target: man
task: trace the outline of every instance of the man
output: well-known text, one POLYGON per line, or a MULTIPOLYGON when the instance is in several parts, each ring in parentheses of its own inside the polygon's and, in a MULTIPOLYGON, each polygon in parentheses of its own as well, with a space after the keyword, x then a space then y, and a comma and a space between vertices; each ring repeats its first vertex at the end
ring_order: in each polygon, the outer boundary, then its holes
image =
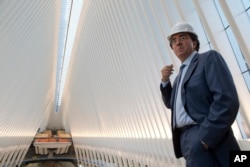
POLYGON ((178 159, 183 156, 185 158, 187 167, 229 167, 229 154, 230 150, 240 150, 231 128, 238 112, 239 104, 237 93, 231 74, 222 56, 217 52, 212 50, 201 54, 198 53, 200 44, 196 33, 191 25, 185 22, 180 22, 173 27, 168 37, 171 47, 175 54, 182 63, 182 67, 172 86, 169 78, 173 72, 173 65, 168 65, 162 68, 161 72, 162 76, 162 81, 160 87, 163 101, 167 108, 170 108, 172 112, 172 122, 171 122, 175 155, 178 159))

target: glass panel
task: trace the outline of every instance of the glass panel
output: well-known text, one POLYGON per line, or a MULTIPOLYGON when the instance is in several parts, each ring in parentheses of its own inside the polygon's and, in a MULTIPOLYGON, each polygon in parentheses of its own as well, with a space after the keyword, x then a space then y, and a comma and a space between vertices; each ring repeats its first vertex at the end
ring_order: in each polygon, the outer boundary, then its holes
POLYGON ((241 70, 241 72, 246 71, 247 69, 246 65, 245 65, 246 63, 238 44, 236 39, 231 30, 231 28, 228 28, 226 31, 228 37, 232 48, 233 48, 234 54, 235 55, 239 66, 241 70))
POLYGON ((250 69, 248 69, 248 72, 244 73, 243 72, 243 76, 247 85, 249 91, 250 89, 250 69))
POLYGON ((242 3, 245 9, 249 19, 250 19, 250 0, 242 0, 242 3))
POLYGON ((221 19, 222 23, 225 29, 226 28, 229 26, 229 25, 225 16, 222 10, 218 1, 219 0, 214 0, 215 5, 218 13, 221 19))
MULTIPOLYGON (((246 10, 248 8, 249 9, 250 5, 250 0, 242 0, 242 2, 246 10)), ((249 10, 248 10, 248 11, 249 11, 249 10)))

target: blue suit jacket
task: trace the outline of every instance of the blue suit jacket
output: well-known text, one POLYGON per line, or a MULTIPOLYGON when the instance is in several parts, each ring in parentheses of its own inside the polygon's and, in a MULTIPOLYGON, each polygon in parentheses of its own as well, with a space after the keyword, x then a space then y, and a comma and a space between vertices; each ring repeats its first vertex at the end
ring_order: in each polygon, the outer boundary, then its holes
MULTIPOLYGON (((232 131, 231 126, 235 119, 239 108, 239 103, 236 89, 230 72, 223 58, 218 52, 212 50, 201 54, 196 54, 190 64, 182 83, 181 96, 184 107, 190 117, 198 123, 199 128, 198 135, 200 139, 209 145, 209 147, 215 150, 228 149, 232 144, 232 148, 237 148, 238 147, 233 145, 235 144, 235 139, 232 131), (224 146, 224 140, 229 137, 229 138, 224 146)), ((171 82, 164 88, 161 86, 162 97, 165 105, 173 111, 175 92, 175 81, 172 89, 171 82)), ((179 133, 177 129, 174 129, 172 124, 173 141, 175 154, 177 158, 182 157, 180 145, 179 133)), ((172 118, 173 120, 173 113, 172 118)))

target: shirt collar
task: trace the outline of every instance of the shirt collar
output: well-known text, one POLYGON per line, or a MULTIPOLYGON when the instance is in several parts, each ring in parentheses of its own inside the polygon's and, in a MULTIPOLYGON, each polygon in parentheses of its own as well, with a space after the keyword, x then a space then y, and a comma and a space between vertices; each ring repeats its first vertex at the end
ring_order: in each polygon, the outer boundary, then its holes
POLYGON ((197 52, 198 51, 194 51, 189 55, 191 56, 187 56, 189 57, 181 64, 185 64, 186 66, 190 66, 189 65, 191 62, 193 58, 197 52))

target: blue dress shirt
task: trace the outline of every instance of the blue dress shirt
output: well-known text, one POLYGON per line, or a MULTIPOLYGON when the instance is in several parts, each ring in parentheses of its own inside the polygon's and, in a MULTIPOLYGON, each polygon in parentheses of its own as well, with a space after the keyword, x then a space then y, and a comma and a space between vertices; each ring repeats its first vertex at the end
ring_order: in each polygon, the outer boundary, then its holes
MULTIPOLYGON (((195 51, 193 52, 192 52, 190 56, 181 64, 183 64, 185 65, 182 70, 182 74, 180 80, 177 90, 177 92, 175 102, 174 116, 175 120, 175 126, 178 128, 183 127, 187 125, 194 124, 196 124, 194 120, 189 116, 185 110, 185 109, 182 103, 181 96, 181 87, 183 79, 192 60, 194 56, 197 52, 195 51)), ((162 86, 164 87, 168 84, 170 84, 170 82, 162 82, 162 86)))

